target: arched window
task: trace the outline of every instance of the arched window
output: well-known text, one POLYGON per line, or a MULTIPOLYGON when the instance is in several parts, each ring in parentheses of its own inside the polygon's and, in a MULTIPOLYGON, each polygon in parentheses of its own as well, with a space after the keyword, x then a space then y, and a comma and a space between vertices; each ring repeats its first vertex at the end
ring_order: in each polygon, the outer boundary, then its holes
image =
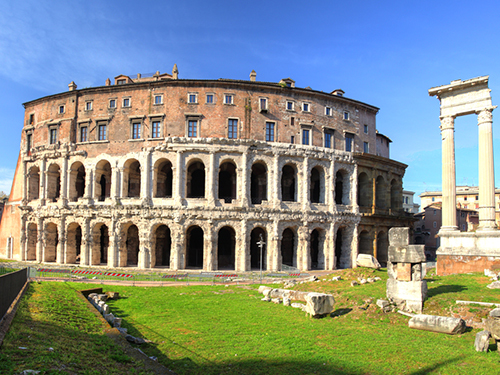
POLYGON ((205 198, 205 169, 204 164, 200 161, 195 161, 188 166, 187 173, 187 198, 205 198))
POLYGON ((124 177, 123 175, 125 193, 124 196, 127 197, 136 198, 140 197, 141 191, 141 167, 139 162, 134 159, 130 159, 125 163, 124 168, 124 177))
POLYGON ((98 201, 104 201, 105 199, 110 197, 111 187, 111 166, 109 162, 105 160, 101 160, 96 166, 95 175, 95 195, 98 201))
POLYGON ((168 198, 172 197, 173 175, 172 168, 172 164, 169 160, 165 159, 161 159, 156 162, 154 170, 154 181, 156 182, 154 185, 154 197, 163 198, 168 198))
POLYGON ((310 201, 313 203, 324 203, 324 174, 322 168, 316 167, 311 170, 310 185, 310 201))
POLYGON ((282 201, 289 201, 296 202, 296 172, 293 166, 289 165, 285 165, 282 170, 281 187, 282 197, 282 201))
POLYGON ((229 162, 225 162, 220 165, 219 172, 219 178, 218 195, 219 199, 223 199, 225 203, 230 203, 236 199, 237 183, 237 178, 236 167, 233 163, 229 162))
POLYGON ((191 226, 186 233, 187 242, 186 251, 187 267, 192 268, 203 268, 203 260, 204 234, 203 229, 198 226, 191 226))
POLYGON ((267 200, 267 169, 265 164, 259 162, 252 165, 251 178, 251 200, 252 204, 261 204, 263 200, 267 200))

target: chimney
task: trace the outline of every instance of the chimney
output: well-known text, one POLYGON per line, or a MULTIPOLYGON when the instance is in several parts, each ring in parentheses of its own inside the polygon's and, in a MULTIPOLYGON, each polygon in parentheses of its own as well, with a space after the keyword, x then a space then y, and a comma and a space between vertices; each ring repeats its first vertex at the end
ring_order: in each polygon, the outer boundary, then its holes
POLYGON ((251 81, 255 82, 256 80, 256 74, 255 70, 252 70, 251 74, 250 72, 250 81, 251 81))
POLYGON ((73 80, 68 86, 69 87, 69 91, 72 91, 77 89, 77 85, 76 85, 73 80))
POLYGON ((137 75, 137 79, 141 79, 141 73, 138 73, 137 75))
POLYGON ((111 84, 111 82, 109 78, 107 78, 105 84, 106 86, 110 86, 111 84))
POLYGON ((174 64, 174 66, 172 72, 172 79, 173 79, 177 80, 178 78, 178 73, 179 73, 178 71, 177 64, 174 64))

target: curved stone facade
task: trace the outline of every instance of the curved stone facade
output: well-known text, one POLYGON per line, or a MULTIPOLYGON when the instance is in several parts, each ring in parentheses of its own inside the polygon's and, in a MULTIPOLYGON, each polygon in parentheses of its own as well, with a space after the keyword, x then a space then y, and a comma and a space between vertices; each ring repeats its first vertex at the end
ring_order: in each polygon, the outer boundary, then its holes
POLYGON ((221 80, 211 81, 179 80, 174 76, 157 74, 149 78, 117 76, 114 85, 79 90, 71 83, 70 91, 25 103, 26 113, 18 165, 9 202, 0 227, 0 249, 7 257, 40 262, 121 267, 250 271, 261 267, 259 242, 264 242, 262 269, 281 270, 288 266, 306 270, 355 267, 360 224, 364 234, 377 224, 376 214, 384 219, 385 234, 401 211, 404 165, 375 155, 376 145, 375 117, 378 108, 337 95, 297 88, 289 78, 276 83, 221 80), (362 169, 362 183, 357 181, 362 169))

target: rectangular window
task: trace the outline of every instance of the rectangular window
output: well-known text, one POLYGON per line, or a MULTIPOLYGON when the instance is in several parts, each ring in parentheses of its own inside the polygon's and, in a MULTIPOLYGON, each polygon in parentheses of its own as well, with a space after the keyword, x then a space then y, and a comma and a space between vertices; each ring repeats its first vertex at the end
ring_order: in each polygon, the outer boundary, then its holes
POLYGON ((87 142, 88 140, 87 133, 88 135, 87 130, 88 130, 87 126, 84 126, 80 127, 80 142, 87 142))
POLYGON ((117 84, 120 85, 125 84, 126 82, 126 80, 124 79, 119 79, 118 81, 117 79, 117 84))
POLYGON ((160 121, 153 121, 152 124, 152 138, 160 138, 160 121))
POLYGON ((63 114, 65 111, 65 107, 66 106, 62 105, 60 106, 59 107, 59 114, 63 114))
POLYGON ((32 146, 32 135, 30 132, 28 135, 27 133, 26 140, 26 147, 27 151, 31 151, 30 150, 32 146))
POLYGON ((467 201, 467 196, 466 197, 465 195, 464 200, 467 201))
POLYGON ((85 110, 88 111, 92 110, 92 102, 86 102, 85 106, 85 110))
POLYGON ((304 112, 308 112, 310 111, 310 107, 309 103, 303 103, 302 106, 302 111, 304 112))
POLYGON ((228 138, 232 139, 236 139, 237 137, 237 132, 238 120, 236 119, 229 119, 228 122, 228 138))
POLYGON ((263 112, 267 111, 268 109, 268 107, 267 98, 260 98, 259 103, 260 111, 263 112))
POLYGON ((133 123, 132 126, 132 139, 140 139, 141 137, 141 123, 133 123))
POLYGON ((188 103, 192 104, 196 104, 197 102, 197 94, 188 94, 188 103))
POLYGON ((33 124, 34 122, 34 114, 30 114, 29 117, 29 124, 33 124))
POLYGON ((346 133, 345 138, 345 151, 352 152, 353 150, 353 135, 348 133, 346 133))
POLYGON ((123 107, 130 107, 130 100, 129 98, 125 98, 124 100, 123 98, 123 107))
POLYGON ((349 120, 349 112, 345 111, 344 111, 343 115, 343 119, 345 120, 349 120))
POLYGON ((188 137, 197 137, 197 129, 198 121, 196 120, 189 120, 188 123, 188 137))
POLYGON ((103 141, 107 139, 107 126, 106 124, 102 124, 98 126, 98 139, 99 141, 103 141))
POLYGON ((332 146, 332 141, 333 135, 331 131, 325 131, 324 136, 324 147, 327 148, 331 148, 332 146))
POLYGON ((294 124, 294 117, 291 117, 290 120, 290 125, 293 126, 294 124))
POLYGON ((116 101, 115 99, 111 99, 109 102, 109 108, 116 108, 116 101))
POLYGON ((290 101, 287 101, 286 104, 286 110, 293 111, 294 109, 294 102, 290 101))
POLYGON ((309 145, 310 139, 310 130, 308 129, 302 129, 302 144, 305 145, 309 145))
POLYGON ((274 142, 274 133, 275 123, 273 122, 266 122, 266 141, 269 142, 274 142))
POLYGON ((295 137, 293 136, 291 136, 291 142, 289 143, 294 144, 295 143, 294 140, 295 142, 295 137))
POLYGON ((367 134, 368 134, 368 125, 364 125, 364 133, 367 134))
POLYGON ((369 153, 369 144, 368 142, 364 142, 364 153, 369 153))
POLYGON ((50 134, 50 144, 56 144, 57 142, 57 130, 56 128, 52 128, 49 130, 50 134))
POLYGON ((155 95, 154 100, 154 104, 157 105, 161 105, 162 103, 162 96, 160 95, 155 95))
POLYGON ((212 94, 207 94, 206 97, 206 103, 209 104, 213 104, 214 102, 214 95, 212 94))
POLYGON ((229 94, 226 94, 224 97, 224 103, 227 104, 233 104, 233 95, 229 94))
POLYGON ((332 114, 332 108, 330 107, 325 107, 325 115, 327 116, 331 116, 332 114))

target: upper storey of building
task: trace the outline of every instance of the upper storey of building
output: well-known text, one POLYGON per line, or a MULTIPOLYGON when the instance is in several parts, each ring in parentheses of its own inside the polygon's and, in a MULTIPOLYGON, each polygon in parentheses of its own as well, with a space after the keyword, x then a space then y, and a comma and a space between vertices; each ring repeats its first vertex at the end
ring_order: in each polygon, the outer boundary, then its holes
POLYGON ((110 153, 139 150, 155 146, 171 137, 249 139, 267 142, 292 143, 309 146, 323 147, 344 151, 377 154, 376 116, 378 108, 346 97, 341 89, 327 93, 306 88, 295 87, 295 82, 289 78, 283 79, 276 83, 256 81, 256 72, 251 72, 249 81, 223 79, 213 80, 179 79, 176 65, 171 74, 138 75, 134 78, 123 75, 116 76, 113 83, 108 78, 104 86, 79 89, 73 81, 69 86, 69 91, 44 97, 25 103, 25 118, 21 149, 25 152, 55 148, 62 144, 74 144, 76 148, 84 148, 90 157, 106 152, 110 153))

